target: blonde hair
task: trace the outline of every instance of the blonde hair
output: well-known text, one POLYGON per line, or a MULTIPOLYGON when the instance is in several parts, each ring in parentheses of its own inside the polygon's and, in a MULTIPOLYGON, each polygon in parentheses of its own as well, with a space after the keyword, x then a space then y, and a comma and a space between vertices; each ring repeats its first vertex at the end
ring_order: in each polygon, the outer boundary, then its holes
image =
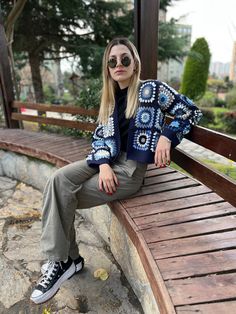
POLYGON ((109 116, 113 113, 115 104, 115 92, 118 83, 112 79, 109 72, 107 62, 108 64, 109 56, 112 47, 116 45, 125 45, 129 50, 134 60, 134 65, 135 69, 130 81, 127 94, 127 106, 126 110, 125 115, 127 119, 132 117, 135 115, 138 105, 138 89, 140 82, 141 62, 137 51, 133 43, 132 43, 126 38, 115 38, 108 44, 105 50, 103 58, 103 68, 102 66, 103 84, 100 108, 98 118, 98 122, 104 124, 108 122, 109 116))

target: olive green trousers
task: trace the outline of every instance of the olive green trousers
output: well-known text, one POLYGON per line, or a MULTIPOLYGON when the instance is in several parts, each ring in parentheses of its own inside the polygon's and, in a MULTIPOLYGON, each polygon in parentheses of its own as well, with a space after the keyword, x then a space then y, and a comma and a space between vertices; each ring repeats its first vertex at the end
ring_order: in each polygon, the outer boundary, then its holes
POLYGON ((99 169, 88 166, 86 160, 78 161, 56 170, 54 174, 49 179, 45 187, 43 197, 42 220, 42 227, 41 246, 42 252, 47 259, 55 261, 66 261, 69 255, 72 259, 76 259, 79 255, 79 249, 76 240, 74 224, 75 214, 76 209, 81 209, 88 208, 107 203, 114 200, 123 199, 137 192, 141 187, 147 166, 148 165, 131 160, 126 160, 126 153, 122 153, 112 167, 116 175, 119 182, 116 192, 111 195, 99 190, 99 169))

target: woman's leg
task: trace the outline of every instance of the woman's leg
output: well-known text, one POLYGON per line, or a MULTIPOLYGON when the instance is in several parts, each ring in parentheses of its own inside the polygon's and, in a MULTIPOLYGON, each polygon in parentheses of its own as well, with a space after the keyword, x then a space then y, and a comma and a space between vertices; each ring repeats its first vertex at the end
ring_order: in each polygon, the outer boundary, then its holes
MULTIPOLYGON (((42 223, 41 247, 43 252, 49 260, 59 261, 63 261, 67 260, 70 248, 73 250, 73 255, 77 254, 75 246, 71 243, 73 238, 75 238, 74 229, 73 225, 74 221, 75 211, 77 207, 78 200, 77 193, 82 189, 82 184, 94 175, 98 170, 88 166, 86 160, 82 160, 71 164, 61 168, 56 171, 47 182, 43 196, 42 223)), ((72 258, 76 258, 76 256, 72 256, 72 258)))

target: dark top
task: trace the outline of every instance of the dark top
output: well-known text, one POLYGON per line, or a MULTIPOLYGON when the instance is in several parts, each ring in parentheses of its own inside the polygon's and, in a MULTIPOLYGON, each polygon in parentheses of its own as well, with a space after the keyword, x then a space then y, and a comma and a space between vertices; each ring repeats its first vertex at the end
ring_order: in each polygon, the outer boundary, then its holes
POLYGON ((118 120, 120 133, 121 145, 121 151, 127 152, 127 148, 128 130, 130 119, 125 119, 125 114, 127 103, 127 95, 128 87, 124 89, 120 89, 119 86, 116 92, 115 99, 118 110, 118 120))

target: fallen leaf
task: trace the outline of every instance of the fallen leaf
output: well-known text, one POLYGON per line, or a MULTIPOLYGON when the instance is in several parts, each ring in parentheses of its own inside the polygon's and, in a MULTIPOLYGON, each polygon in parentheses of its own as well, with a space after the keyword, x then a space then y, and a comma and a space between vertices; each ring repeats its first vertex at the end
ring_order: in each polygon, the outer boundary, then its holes
POLYGON ((108 279, 109 276, 106 270, 102 268, 97 269, 94 273, 94 277, 96 278, 100 278, 99 279, 104 281, 108 279))

